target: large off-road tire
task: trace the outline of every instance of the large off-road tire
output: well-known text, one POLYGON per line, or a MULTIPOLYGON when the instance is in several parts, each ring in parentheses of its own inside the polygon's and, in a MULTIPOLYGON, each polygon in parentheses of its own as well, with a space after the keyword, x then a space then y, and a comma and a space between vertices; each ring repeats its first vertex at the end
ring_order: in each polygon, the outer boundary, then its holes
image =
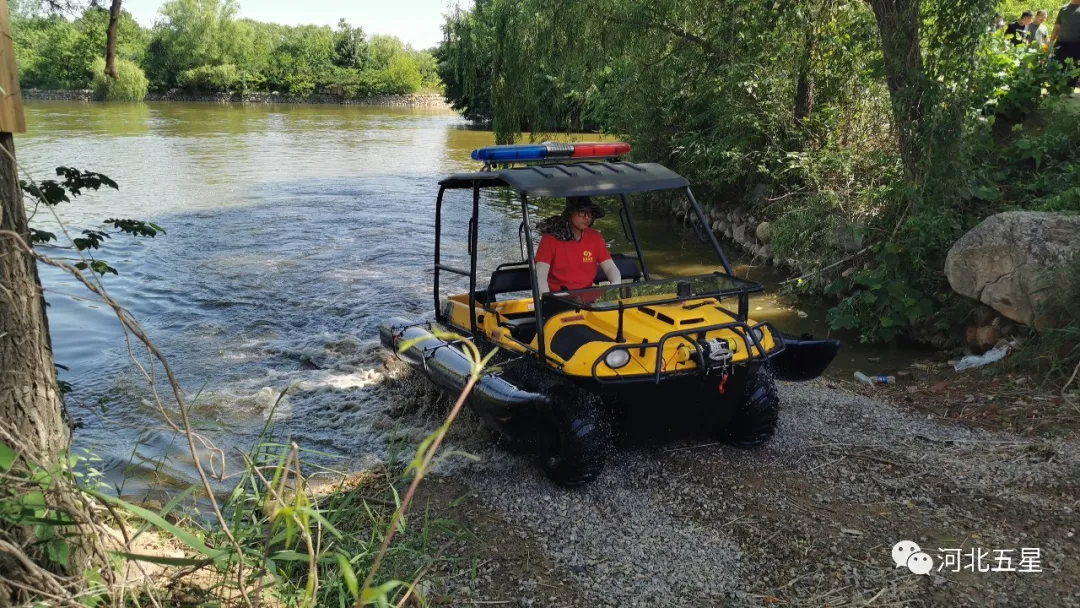
POLYGON ((775 433, 779 417, 779 400, 773 375, 767 364, 747 370, 740 402, 731 420, 721 432, 722 437, 733 446, 744 448, 756 448, 766 443, 775 433))
POLYGON ((578 390, 550 390, 551 407, 547 414, 548 423, 538 445, 538 454, 541 467, 553 482, 564 487, 577 487, 595 480, 602 471, 611 442, 610 425, 606 415, 598 405, 598 399, 592 398, 578 390))

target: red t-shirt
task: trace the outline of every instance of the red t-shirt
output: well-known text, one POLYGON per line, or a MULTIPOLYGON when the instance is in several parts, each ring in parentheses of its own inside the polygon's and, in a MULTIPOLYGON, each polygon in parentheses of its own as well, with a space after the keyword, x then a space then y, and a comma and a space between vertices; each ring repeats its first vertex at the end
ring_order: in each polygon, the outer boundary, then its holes
POLYGON ((547 263, 551 267, 548 277, 550 291, 582 289, 593 285, 599 264, 612 258, 600 233, 596 229, 586 228, 581 239, 576 241, 562 241, 549 234, 545 234, 541 237, 535 257, 536 263, 547 263))

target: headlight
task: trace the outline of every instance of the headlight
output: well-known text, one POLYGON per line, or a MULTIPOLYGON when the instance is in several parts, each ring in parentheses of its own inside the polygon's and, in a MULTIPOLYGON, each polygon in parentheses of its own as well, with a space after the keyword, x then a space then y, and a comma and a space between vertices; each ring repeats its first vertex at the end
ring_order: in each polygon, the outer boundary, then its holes
POLYGON ((759 326, 758 326, 751 329, 751 333, 754 338, 758 343, 762 343, 764 340, 764 333, 763 329, 759 326))
POLYGON ((630 359, 630 353, 624 349, 616 349, 609 352, 605 357, 605 362, 608 367, 612 369, 618 369, 627 365, 630 359))

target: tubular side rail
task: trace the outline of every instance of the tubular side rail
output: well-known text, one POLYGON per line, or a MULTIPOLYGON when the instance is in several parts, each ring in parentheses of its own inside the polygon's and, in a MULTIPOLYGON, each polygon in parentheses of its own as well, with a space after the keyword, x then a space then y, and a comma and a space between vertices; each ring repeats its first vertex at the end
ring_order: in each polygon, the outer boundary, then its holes
POLYGON ((470 276, 471 274, 469 270, 462 269, 452 266, 439 263, 435 265, 436 268, 442 270, 456 274, 464 276, 470 276))

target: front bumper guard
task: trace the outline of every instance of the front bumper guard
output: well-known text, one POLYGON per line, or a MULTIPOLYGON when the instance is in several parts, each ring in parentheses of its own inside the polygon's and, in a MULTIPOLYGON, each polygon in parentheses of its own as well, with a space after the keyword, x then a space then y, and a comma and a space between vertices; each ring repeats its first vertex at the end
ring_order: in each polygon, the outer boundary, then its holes
POLYGON ((594 380, 602 384, 612 384, 632 382, 639 382, 643 379, 650 378, 658 385, 664 378, 694 374, 706 376, 716 368, 699 363, 697 368, 683 371, 668 371, 664 369, 663 348, 669 339, 683 338, 694 347, 698 362, 705 361, 705 354, 697 341, 687 337, 699 334, 703 336, 712 331, 730 329, 741 336, 750 355, 746 362, 763 362, 783 352, 786 347, 782 334, 769 322, 762 322, 752 326, 741 320, 727 323, 675 331, 665 334, 658 342, 624 343, 617 343, 603 352, 593 364, 591 371, 594 380), (627 375, 619 375, 615 377, 600 377, 597 373, 599 365, 605 362, 607 355, 617 349, 638 349, 642 356, 646 349, 657 349, 656 366, 654 371, 627 375), (767 354, 759 339, 754 334, 754 329, 768 330, 777 347, 767 354))

